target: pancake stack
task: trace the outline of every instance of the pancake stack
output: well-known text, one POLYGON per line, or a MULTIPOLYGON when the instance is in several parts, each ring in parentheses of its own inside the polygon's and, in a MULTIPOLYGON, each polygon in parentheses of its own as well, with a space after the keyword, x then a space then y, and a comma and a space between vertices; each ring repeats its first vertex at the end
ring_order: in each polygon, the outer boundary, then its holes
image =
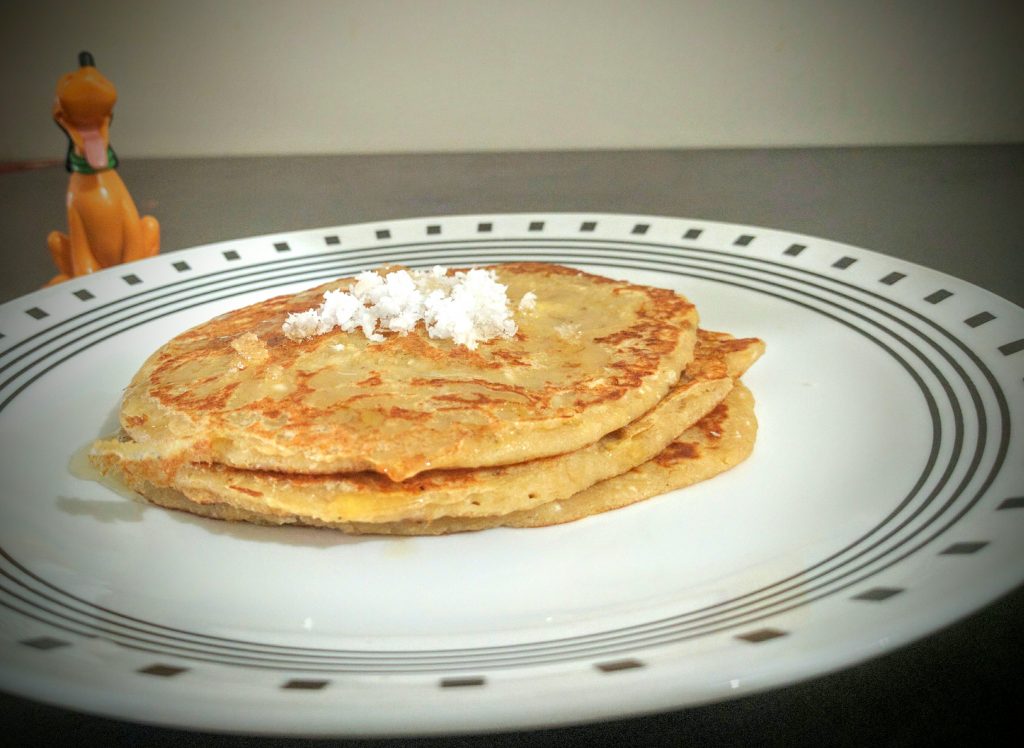
POLYGON ((274 525, 311 525, 362 534, 441 534, 501 526, 536 527, 580 519, 711 477, 743 461, 752 451, 756 430, 752 397, 738 379, 765 349, 761 340, 699 330, 695 305, 671 290, 630 284, 547 263, 517 263, 490 267, 506 290, 515 325, 506 333, 470 347, 429 334, 422 323, 409 331, 368 337, 360 330, 334 329, 299 339, 285 335, 287 319, 317 306, 326 292, 351 290, 356 281, 346 278, 296 295, 276 298, 223 315, 174 338, 149 358, 126 389, 120 413, 121 433, 92 446, 92 462, 154 504, 214 518, 274 525))

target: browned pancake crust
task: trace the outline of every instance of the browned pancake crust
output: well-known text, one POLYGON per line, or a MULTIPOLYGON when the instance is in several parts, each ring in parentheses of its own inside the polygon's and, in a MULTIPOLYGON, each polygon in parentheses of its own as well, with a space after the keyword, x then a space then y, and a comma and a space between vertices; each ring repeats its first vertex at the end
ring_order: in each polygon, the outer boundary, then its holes
POLYGON ((695 355, 681 384, 649 414, 580 451, 503 468, 430 471, 400 483, 372 473, 332 476, 273 474, 220 467, 181 469, 136 461, 117 444, 107 443, 92 458, 106 471, 112 471, 153 502, 178 509, 194 509, 200 515, 270 523, 297 523, 332 527, 350 532, 394 534, 435 534, 500 526, 537 526, 568 521, 629 504, 649 496, 704 479, 741 461, 749 454, 756 431, 752 399, 745 388, 716 407, 694 403, 704 417, 672 442, 672 437, 698 419, 687 407, 666 404, 694 386, 722 388, 744 373, 764 352, 764 342, 753 338, 735 339, 726 334, 701 330, 695 355), (650 461, 616 478, 608 478, 645 460, 650 461))
POLYGON ((210 518, 274 526, 286 525, 330 528, 352 534, 402 535, 437 535, 505 527, 522 528, 547 526, 564 523, 627 506, 659 494, 707 480, 742 463, 752 453, 757 429, 752 396, 740 382, 720 407, 685 432, 657 457, 624 474, 603 481, 565 500, 552 502, 530 509, 497 516, 461 517, 441 517, 431 520, 409 520, 393 522, 333 522, 282 510, 264 508, 258 511, 205 498, 191 498, 172 488, 158 486, 139 478, 131 480, 132 487, 154 504, 210 518))
POLYGON ((691 302, 669 290, 629 284, 546 263, 519 263, 494 266, 514 305, 527 290, 538 293, 537 312, 515 314, 520 330, 513 340, 492 340, 473 350, 427 337, 421 326, 409 335, 388 334, 386 342, 371 344, 360 334, 337 331, 298 342, 287 339, 280 328, 287 315, 317 306, 325 290, 348 288, 350 280, 333 282, 294 296, 280 297, 225 314, 176 337, 147 360, 126 391, 121 417, 122 428, 138 442, 152 445, 154 457, 195 462, 215 462, 242 468, 316 474, 372 470, 399 481, 427 469, 508 464, 576 449, 633 420, 664 396, 692 355, 698 317, 691 302), (557 331, 581 326, 575 337, 557 331))
POLYGON ((225 503, 253 510, 282 510, 327 521, 380 522, 462 516, 486 516, 511 512, 566 498, 596 482, 628 470, 660 452, 679 432, 709 412, 732 389, 733 381, 759 354, 764 344, 753 338, 733 346, 728 335, 700 330, 694 358, 673 390, 641 418, 578 450, 507 466, 482 468, 431 470, 400 482, 372 472, 325 475, 294 474, 148 459, 142 449, 128 438, 97 442, 91 458, 106 473, 120 474, 131 483, 175 488, 200 503, 225 503))

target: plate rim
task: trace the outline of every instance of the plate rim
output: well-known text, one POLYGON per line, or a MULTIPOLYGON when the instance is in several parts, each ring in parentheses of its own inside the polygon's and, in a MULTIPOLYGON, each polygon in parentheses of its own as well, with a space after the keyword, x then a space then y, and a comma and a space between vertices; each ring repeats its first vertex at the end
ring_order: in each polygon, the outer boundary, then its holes
MULTIPOLYGON (((697 223, 707 226, 712 224, 717 226, 744 229, 760 229, 777 233, 792 237, 806 238, 816 241, 848 248, 857 252, 861 252, 893 262, 914 267, 929 274, 949 279, 977 291, 982 292, 1019 311, 1020 307, 1000 296, 970 282, 928 267, 868 249, 803 234, 776 229, 749 226, 727 222, 669 216, 662 216, 626 213, 560 212, 556 213, 523 211, 514 213, 494 213, 427 216, 368 222, 271 233, 231 240, 221 241, 188 248, 183 252, 193 251, 198 252, 212 248, 224 247, 230 244, 238 245, 244 243, 277 239, 294 234, 306 234, 336 230, 378 226, 400 222, 412 223, 430 221, 443 221, 457 219, 470 219, 533 216, 540 218, 545 216, 570 217, 593 217, 612 216, 618 218, 662 220, 697 223)), ((37 294, 43 294, 42 299, 52 289, 60 287, 51 287, 22 296, 0 305, 0 321, 8 310, 8 305, 14 302, 30 298, 37 294)), ((157 262, 178 255, 178 251, 132 264, 136 267, 141 267, 143 263, 157 262)), ((109 277, 115 275, 121 266, 101 271, 109 277)), ((911 637, 909 642, 936 629, 930 628, 922 633, 911 637)), ((0 357, 4 356, 9 349, 1 344, 0 357)), ((860 660, 852 660, 836 666, 842 667, 860 660)), ((318 732, 317 734, 345 734, 334 732, 326 733, 318 732)), ((968 610, 961 614, 965 616, 972 611, 968 610)), ((805 677, 812 677, 818 673, 811 673, 805 677)), ((238 266, 243 267, 248 264, 243 262, 238 266)), ((766 688, 777 687, 769 684, 766 688)), ((524 237, 525 241, 534 237, 524 237)), ((601 719, 601 715, 592 719, 601 719)), ((947 625, 953 621, 946 621, 947 625)), ((281 734, 294 734, 290 732, 281 734)), ((1006 590, 999 594, 1005 594, 1006 590)))

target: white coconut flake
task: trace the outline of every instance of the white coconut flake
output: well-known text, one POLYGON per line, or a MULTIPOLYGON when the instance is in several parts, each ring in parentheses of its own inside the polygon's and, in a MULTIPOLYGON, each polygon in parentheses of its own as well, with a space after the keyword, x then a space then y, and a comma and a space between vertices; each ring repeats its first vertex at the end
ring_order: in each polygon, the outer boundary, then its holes
POLYGON ((282 330, 287 337, 293 340, 301 340, 317 334, 321 323, 321 318, 318 310, 311 309, 304 312, 290 314, 282 326, 282 330))
MULTIPOLYGON (((383 332, 409 333, 422 321, 429 337, 449 340, 474 350, 479 342, 499 338, 511 338, 518 330, 512 318, 506 286, 499 283, 495 271, 480 269, 450 273, 443 266, 435 266, 429 270, 399 270, 382 275, 372 270, 360 273, 349 291, 327 291, 319 308, 289 315, 282 328, 287 338, 298 341, 338 328, 349 333, 359 328, 370 341, 379 342, 385 339, 383 332)), ((519 310, 532 309, 536 303, 536 295, 529 291, 520 299, 519 310)))

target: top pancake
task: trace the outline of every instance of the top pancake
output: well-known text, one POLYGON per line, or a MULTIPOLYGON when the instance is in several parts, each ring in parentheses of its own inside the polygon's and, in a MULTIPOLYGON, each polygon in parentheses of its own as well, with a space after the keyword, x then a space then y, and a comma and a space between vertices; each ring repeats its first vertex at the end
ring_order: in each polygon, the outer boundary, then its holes
POLYGON ((288 314, 318 306, 325 290, 349 288, 351 279, 332 282, 296 295, 272 299, 223 315, 178 336, 151 355, 127 388, 121 411, 122 429, 157 459, 220 463, 241 468, 315 474, 371 470, 400 481, 428 469, 503 465, 575 450, 636 419, 665 395, 693 355, 698 318, 693 304, 672 291, 615 281, 557 265, 518 263, 493 267, 514 308, 526 292, 537 294, 535 309, 513 314, 520 331, 514 337, 481 343, 476 351, 425 335, 422 324, 407 336, 388 332, 383 343, 370 342, 359 332, 334 331, 298 342, 287 339, 280 329, 288 314))

